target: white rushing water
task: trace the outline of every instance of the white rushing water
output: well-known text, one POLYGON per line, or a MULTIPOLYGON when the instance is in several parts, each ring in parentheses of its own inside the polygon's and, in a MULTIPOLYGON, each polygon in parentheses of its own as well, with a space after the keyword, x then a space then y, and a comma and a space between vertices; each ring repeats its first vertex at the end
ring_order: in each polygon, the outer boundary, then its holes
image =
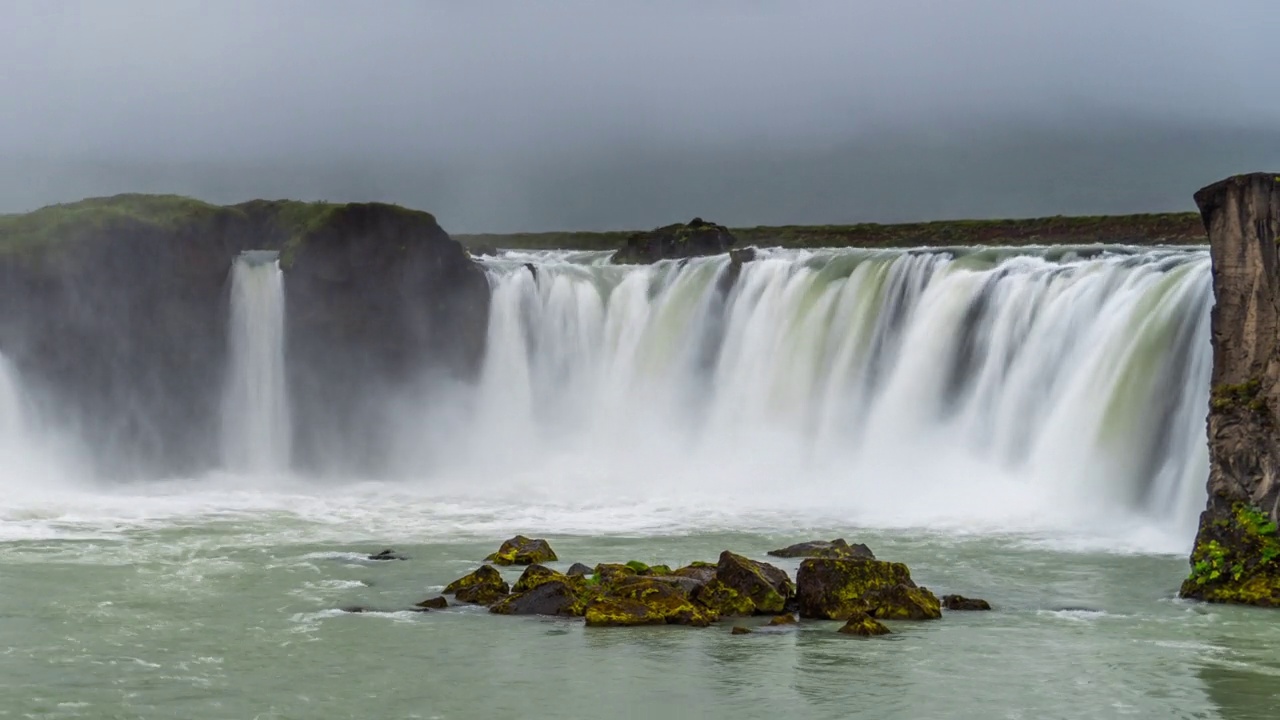
POLYGON ((661 496, 696 513, 742 504, 782 511, 803 507, 872 525, 945 526, 963 531, 1064 529, 1086 534, 1139 525, 1188 543, 1203 499, 1207 464, 1204 429, 1211 359, 1208 320, 1212 298, 1208 256, 1205 251, 1098 249, 1065 251, 765 251, 725 294, 717 282, 729 263, 725 256, 645 267, 615 267, 593 253, 510 253, 489 263, 494 296, 476 429, 489 449, 484 468, 523 478, 531 492, 642 501, 661 496))
POLYGON ((224 391, 222 418, 222 457, 227 470, 256 474, 281 473, 288 469, 291 452, 291 425, 286 383, 284 278, 275 252, 244 252, 233 264, 230 311, 228 374, 224 391))

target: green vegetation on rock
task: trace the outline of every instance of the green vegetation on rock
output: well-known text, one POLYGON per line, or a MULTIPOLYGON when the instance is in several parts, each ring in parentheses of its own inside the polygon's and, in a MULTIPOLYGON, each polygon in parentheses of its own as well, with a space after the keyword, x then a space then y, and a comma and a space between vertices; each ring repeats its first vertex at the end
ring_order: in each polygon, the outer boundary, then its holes
POLYGON ((540 539, 532 539, 519 535, 504 542, 496 552, 487 557, 485 561, 500 565, 529 565, 556 561, 558 558, 547 541, 540 539))
POLYGON ((457 601, 477 604, 490 604, 507 595, 509 591, 509 586, 496 569, 485 564, 471 573, 449 584, 444 590, 444 594, 454 594, 457 601))
POLYGON ((1202 518, 1202 527, 1191 557, 1192 569, 1188 578, 1183 582, 1180 593, 1184 597, 1213 602, 1246 604, 1266 606, 1280 606, 1280 537, 1277 533, 1277 525, 1261 510, 1246 503, 1238 502, 1233 505, 1229 515, 1210 519, 1202 518))

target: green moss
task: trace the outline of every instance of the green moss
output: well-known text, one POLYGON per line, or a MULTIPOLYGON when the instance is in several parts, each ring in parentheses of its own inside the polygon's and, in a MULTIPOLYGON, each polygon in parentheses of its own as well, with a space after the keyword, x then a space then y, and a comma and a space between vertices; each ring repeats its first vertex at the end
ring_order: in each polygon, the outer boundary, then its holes
POLYGON ((639 561, 632 560, 624 564, 637 574, 648 574, 650 569, 648 565, 639 561))
POLYGON ((713 611, 719 616, 743 616, 755 614, 757 606, 751 599, 724 584, 719 578, 712 580, 697 591, 695 598, 697 603, 713 611))
POLYGON ((641 577, 631 577, 610 589, 608 594, 591 600, 586 606, 585 613, 586 621, 589 626, 617 626, 659 624, 673 624, 706 626, 718 618, 715 612, 694 604, 677 588, 658 581, 641 577))
POLYGON ((1269 407, 1266 398, 1261 392, 1261 381, 1257 378, 1253 378, 1243 383, 1237 384, 1223 384, 1215 386, 1211 393, 1210 405, 1213 410, 1222 412, 1237 408, 1241 408, 1258 415, 1264 420, 1270 421, 1269 407))
POLYGON ((1192 569, 1181 590, 1182 596, 1216 602, 1272 606, 1280 605, 1280 538, 1277 534, 1277 525, 1260 509, 1246 503, 1234 503, 1230 517, 1215 519, 1202 529, 1191 557, 1192 569))
POLYGON ((196 225, 221 215, 241 215, 235 208, 221 207, 183 196, 167 195, 124 194, 108 197, 93 198, 71 203, 53 205, 25 214, 0 215, 0 251, 21 251, 48 246, 79 238, 100 235, 114 228, 143 227, 166 231, 174 231, 187 224, 196 225))
POLYGON ((509 587, 495 568, 485 565, 465 576, 449 584, 443 591, 447 594, 454 594, 457 600, 464 602, 483 604, 489 604, 508 594, 509 587))
POLYGON ((844 620, 857 614, 871 611, 874 605, 866 599, 871 592, 898 586, 914 587, 909 570, 905 564, 866 559, 844 559, 810 558, 802 562, 797 577, 799 589, 798 601, 801 617, 844 620))
POLYGON ((668 576, 672 574, 672 569, 667 565, 653 565, 648 568, 648 574, 654 576, 668 576))
POLYGON ((890 630, 880 622, 865 613, 857 613, 850 617, 846 624, 838 630, 839 633, 863 637, 870 637, 890 634, 890 630))

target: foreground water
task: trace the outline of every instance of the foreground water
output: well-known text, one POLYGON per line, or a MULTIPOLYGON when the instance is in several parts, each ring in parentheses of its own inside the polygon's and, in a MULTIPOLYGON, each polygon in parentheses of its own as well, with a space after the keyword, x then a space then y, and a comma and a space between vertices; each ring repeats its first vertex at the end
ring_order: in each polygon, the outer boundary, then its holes
POLYGON ((729 529, 710 512, 702 522, 691 509, 501 504, 421 496, 383 485, 323 492, 196 491, 184 486, 132 496, 127 491, 27 504, 25 512, 7 514, 0 560, 0 717, 161 718, 507 718, 539 717, 916 718, 1270 717, 1280 701, 1280 628, 1268 611, 1186 604, 1173 597, 1186 568, 1184 556, 1143 552, 1096 535, 959 533, 815 523, 767 511, 738 513, 729 529), (894 623, 888 639, 862 640, 836 634, 838 623, 807 622, 796 628, 731 637, 728 622, 713 628, 587 629, 578 621, 491 616, 477 607, 418 614, 404 609, 472 568, 506 536, 517 530, 545 534, 568 563, 638 560, 673 564, 711 558, 727 547, 762 559, 766 550, 794 541, 837 535, 870 544, 880 557, 908 562, 917 580, 935 590, 985 597, 997 608, 992 613, 952 613, 933 623, 894 623), (390 546, 410 556, 408 561, 373 563, 363 555, 390 546), (382 612, 343 613, 355 604, 382 612), (591 534, 563 530, 594 525, 591 534))

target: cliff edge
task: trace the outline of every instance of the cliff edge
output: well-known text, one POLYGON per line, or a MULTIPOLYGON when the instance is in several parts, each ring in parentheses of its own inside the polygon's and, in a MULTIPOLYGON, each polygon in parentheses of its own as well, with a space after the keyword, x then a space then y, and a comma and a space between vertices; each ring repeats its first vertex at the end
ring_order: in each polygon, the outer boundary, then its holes
POLYGON ((1276 238, 1280 227, 1280 173, 1235 176, 1200 189, 1194 196, 1210 239, 1215 303, 1212 313, 1213 383, 1207 421, 1210 459, 1207 506, 1201 517, 1191 561, 1193 569, 1179 591, 1184 598, 1280 607, 1280 539, 1277 535, 1277 521, 1280 517, 1280 351, 1280 270, 1276 238))

